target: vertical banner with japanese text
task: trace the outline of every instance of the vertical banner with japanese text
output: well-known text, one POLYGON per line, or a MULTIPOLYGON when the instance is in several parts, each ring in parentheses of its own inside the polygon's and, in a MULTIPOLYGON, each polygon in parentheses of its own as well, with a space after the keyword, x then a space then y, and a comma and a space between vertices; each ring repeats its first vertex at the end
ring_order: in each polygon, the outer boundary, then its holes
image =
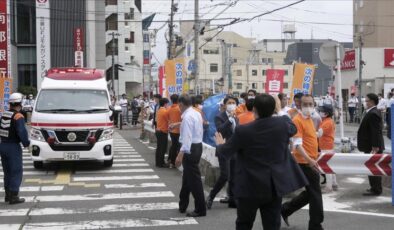
POLYGON ((265 93, 271 94, 275 94, 282 93, 283 91, 283 84, 284 80, 285 70, 273 69, 267 69, 266 72, 266 78, 265 89, 265 93))
POLYGON ((164 66, 159 66, 158 72, 159 88, 159 93, 160 95, 164 95, 165 88, 164 77, 164 66))
POLYGON ((37 58, 37 86, 41 86, 42 77, 44 77, 47 70, 51 67, 50 44, 50 15, 49 0, 36 0, 36 28, 37 58))
POLYGON ((312 92, 313 86, 313 82, 315 70, 315 66, 310 64, 307 64, 297 63, 295 64, 294 65, 294 71, 291 90, 290 93, 290 105, 293 101, 293 98, 295 94, 300 93, 307 94, 311 94, 312 92))
POLYGON ((9 109, 9 105, 8 101, 11 93, 12 93, 12 78, 0 77, 0 117, 3 112, 8 110, 9 109))
POLYGON ((74 46, 75 60, 74 58, 75 64, 73 64, 77 67, 84 67, 84 34, 82 28, 75 28, 74 31, 74 46))
POLYGON ((171 60, 167 60, 166 59, 165 64, 166 86, 167 96, 169 96, 173 94, 182 94, 184 85, 183 84, 185 75, 186 77, 185 59, 183 58, 178 58, 176 59, 171 60))

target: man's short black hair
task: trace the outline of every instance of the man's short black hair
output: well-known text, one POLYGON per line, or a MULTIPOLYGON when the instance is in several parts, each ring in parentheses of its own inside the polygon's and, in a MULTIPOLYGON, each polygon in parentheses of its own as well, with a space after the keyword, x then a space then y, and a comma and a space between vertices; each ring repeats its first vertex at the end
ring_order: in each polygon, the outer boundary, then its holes
POLYGON ((161 98, 159 101, 159 106, 162 107, 166 104, 170 103, 168 102, 170 101, 166 98, 161 98))
POLYGON ((153 97, 159 99, 161 99, 163 97, 159 94, 154 94, 153 97))
POLYGON ((377 95, 373 93, 370 93, 365 96, 370 100, 374 102, 374 105, 378 105, 379 101, 379 99, 377 95))
POLYGON ((255 98, 254 101, 254 107, 256 110, 258 114, 259 118, 263 118, 270 117, 272 116, 275 110, 276 104, 275 100, 271 95, 263 93, 255 98))
POLYGON ((315 103, 313 96, 310 94, 302 94, 301 100, 303 96, 304 97, 309 97, 313 99, 314 103, 315 103))
POLYGON ((257 95, 257 91, 252 89, 251 89, 249 90, 248 91, 248 95, 250 92, 254 93, 255 97, 257 95))
POLYGON ((227 101, 231 99, 235 101, 237 106, 238 104, 239 103, 237 98, 233 96, 228 96, 226 97, 225 97, 223 101, 224 105, 228 102, 227 101))
POLYGON ((240 98, 247 99, 248 95, 248 93, 244 93, 246 92, 240 94, 240 98))
POLYGON ((293 99, 300 99, 305 95, 302 93, 298 93, 294 95, 293 99))
POLYGON ((178 102, 184 106, 189 107, 193 104, 192 103, 190 96, 186 94, 184 94, 180 96, 178 102))
POLYGON ((176 94, 172 94, 170 97, 172 103, 174 104, 178 103, 179 96, 176 94))
POLYGON ((253 109, 255 99, 248 99, 245 104, 246 107, 248 111, 252 111, 253 109))
POLYGON ((282 100, 288 96, 284 93, 280 93, 277 95, 280 100, 282 100))
POLYGON ((203 103, 203 97, 201 95, 198 95, 194 96, 192 98, 191 97, 192 103, 193 106, 200 105, 203 103))

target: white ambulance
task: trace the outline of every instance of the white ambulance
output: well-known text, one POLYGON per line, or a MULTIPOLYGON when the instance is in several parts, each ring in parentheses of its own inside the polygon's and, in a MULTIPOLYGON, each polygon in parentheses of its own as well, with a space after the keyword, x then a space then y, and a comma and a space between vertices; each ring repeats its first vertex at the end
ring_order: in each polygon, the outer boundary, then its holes
POLYGON ((104 71, 96 69, 78 68, 51 68, 47 73, 42 82, 32 114, 30 134, 31 142, 31 155, 36 169, 42 168, 45 161, 68 161, 99 160, 104 162, 104 166, 111 167, 113 163, 113 134, 114 132, 113 123, 110 118, 112 114, 112 109, 106 80, 104 75, 104 71))

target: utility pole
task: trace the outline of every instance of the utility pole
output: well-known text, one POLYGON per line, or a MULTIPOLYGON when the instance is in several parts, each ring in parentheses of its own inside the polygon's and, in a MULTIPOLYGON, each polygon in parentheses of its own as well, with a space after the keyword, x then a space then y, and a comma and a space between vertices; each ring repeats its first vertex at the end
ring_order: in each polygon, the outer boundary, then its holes
POLYGON ((198 94, 199 93, 197 89, 198 89, 199 75, 199 35, 200 31, 199 14, 199 0, 193 0, 195 1, 194 12, 194 51, 195 71, 195 86, 196 94, 198 94))
MULTIPOLYGON (((119 36, 121 34, 113 32, 110 34, 112 37, 112 41, 111 45, 112 51, 112 66, 111 83, 111 90, 114 96, 115 96, 115 91, 114 87, 115 83, 115 36, 119 36)), ((118 80, 119 82, 119 79, 118 80)))
POLYGON ((232 92, 232 68, 231 70, 233 59, 232 61, 232 57, 231 50, 232 44, 227 44, 228 52, 227 51, 228 55, 228 93, 231 94, 232 92))
POLYGON ((363 107, 362 98, 362 72, 364 63, 362 59, 362 52, 363 44, 362 35, 360 32, 359 37, 359 68, 358 85, 358 92, 359 90, 358 96, 359 104, 358 102, 359 114, 359 122, 361 122, 362 114, 362 105, 363 107))
POLYGON ((174 21, 173 23, 174 18, 175 8, 174 4, 174 0, 171 0, 171 11, 170 15, 169 32, 168 50, 168 52, 167 59, 171 60, 173 57, 172 51, 173 45, 173 37, 174 21))

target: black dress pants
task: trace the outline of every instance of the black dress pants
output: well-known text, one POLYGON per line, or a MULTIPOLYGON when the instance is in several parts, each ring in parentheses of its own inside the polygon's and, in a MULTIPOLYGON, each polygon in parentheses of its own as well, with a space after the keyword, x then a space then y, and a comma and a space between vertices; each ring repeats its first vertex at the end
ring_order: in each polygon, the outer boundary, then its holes
POLYGON ((279 230, 281 225, 281 209, 282 197, 275 197, 269 200, 264 200, 255 198, 237 198, 237 211, 236 230, 250 230, 253 228, 253 224, 256 216, 257 210, 260 210, 261 217, 264 230, 279 230))
POLYGON ((229 168, 229 161, 224 158, 223 156, 219 155, 218 156, 219 166, 220 170, 220 174, 218 179, 212 189, 209 195, 212 200, 214 199, 219 192, 225 185, 228 180, 229 168))
POLYGON ((180 134, 174 133, 170 133, 171 143, 172 141, 171 146, 169 152, 168 161, 172 163, 173 164, 175 164, 175 161, 181 146, 180 142, 179 141, 180 134))
MULTIPOLYGON (((380 176, 368 176, 370 187, 371 192, 375 193, 380 195, 382 192, 383 191, 382 186, 382 177, 380 176)), ((367 154, 371 154, 369 153, 364 153, 367 154)))
POLYGON ((319 230, 323 229, 321 224, 323 223, 324 217, 323 205, 321 189, 320 184, 320 174, 309 166, 305 164, 300 164, 301 169, 309 182, 309 185, 305 187, 306 190, 302 192, 297 196, 292 199, 291 201, 287 202, 282 205, 282 213, 287 216, 289 216, 309 203, 309 215, 310 217, 308 230, 319 230))
POLYGON ((155 157, 155 163, 157 167, 163 167, 165 163, 164 160, 165 154, 167 150, 168 140, 168 134, 164 132, 158 131, 156 131, 157 145, 155 157))
POLYGON ((192 144, 191 149, 191 154, 184 154, 183 160, 182 164, 183 166, 182 187, 179 196, 180 199, 179 204, 179 210, 186 210, 189 204, 190 193, 193 195, 195 203, 195 212, 203 215, 206 214, 206 207, 205 203, 204 192, 201 178, 201 174, 199 168, 199 164, 202 153, 202 143, 197 144, 192 144))

